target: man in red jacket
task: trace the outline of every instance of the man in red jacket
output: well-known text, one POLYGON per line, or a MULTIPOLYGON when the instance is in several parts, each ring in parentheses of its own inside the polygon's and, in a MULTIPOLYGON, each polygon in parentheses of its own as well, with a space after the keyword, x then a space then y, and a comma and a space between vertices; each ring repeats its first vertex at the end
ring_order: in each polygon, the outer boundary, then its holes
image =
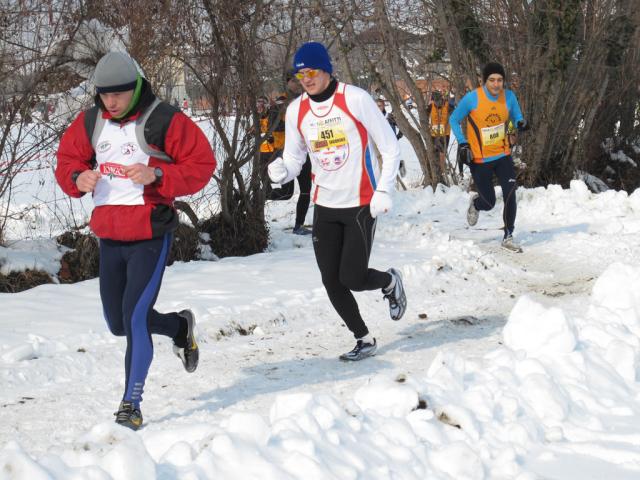
POLYGON ((178 219, 173 203, 175 197, 196 193, 208 183, 217 164, 212 150, 201 129, 178 109, 158 100, 130 57, 122 52, 110 52, 100 60, 95 70, 96 106, 80 114, 62 136, 57 154, 56 179, 65 193, 77 199, 90 191, 95 205, 89 225, 100 241, 100 261, 99 272, 100 294, 105 318, 112 334, 127 337, 125 364, 125 389, 116 418, 117 423, 135 430, 143 424, 140 406, 143 388, 153 355, 152 333, 172 337, 174 350, 189 373, 196 370, 199 354, 194 331, 195 319, 191 310, 159 314, 154 308, 178 219))

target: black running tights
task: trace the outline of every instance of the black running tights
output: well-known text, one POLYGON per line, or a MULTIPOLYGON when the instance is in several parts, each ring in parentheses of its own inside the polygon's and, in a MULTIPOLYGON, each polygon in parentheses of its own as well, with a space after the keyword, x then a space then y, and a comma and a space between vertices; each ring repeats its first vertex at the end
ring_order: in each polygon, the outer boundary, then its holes
POLYGON ((503 195, 504 207, 503 211, 504 233, 505 237, 513 233, 517 209, 516 198, 516 176, 512 156, 508 155, 497 160, 481 164, 471 164, 471 172, 479 195, 475 200, 474 204, 477 210, 487 211, 492 209, 495 205, 496 200, 495 191, 493 184, 493 175, 496 175, 501 186, 503 195))
POLYGON ((316 205, 314 209, 313 232, 313 244, 317 263, 321 273, 322 281, 332 304, 356 339, 368 334, 368 329, 361 315, 352 291, 364 291, 381 289, 389 285, 392 280, 391 275, 368 267, 375 228, 375 221, 370 214, 369 206, 346 208, 330 208, 316 205))

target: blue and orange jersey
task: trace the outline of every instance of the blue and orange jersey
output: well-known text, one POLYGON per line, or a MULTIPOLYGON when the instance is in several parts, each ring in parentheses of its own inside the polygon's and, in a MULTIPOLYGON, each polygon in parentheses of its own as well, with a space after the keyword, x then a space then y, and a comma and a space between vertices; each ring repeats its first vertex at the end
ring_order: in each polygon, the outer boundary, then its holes
POLYGON ((484 163, 493 161, 510 154, 510 147, 507 135, 507 130, 510 119, 515 124, 524 119, 515 94, 510 90, 504 89, 496 98, 483 86, 466 94, 451 115, 449 121, 451 128, 459 143, 469 143, 473 154, 475 163, 484 163), (460 124, 467 117, 467 131, 465 137, 460 124))

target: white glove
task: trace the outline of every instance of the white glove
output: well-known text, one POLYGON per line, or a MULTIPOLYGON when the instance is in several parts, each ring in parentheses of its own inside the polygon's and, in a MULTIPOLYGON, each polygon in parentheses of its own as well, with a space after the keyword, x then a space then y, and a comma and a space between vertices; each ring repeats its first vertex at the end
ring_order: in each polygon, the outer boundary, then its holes
POLYGON ((271 180, 275 183, 283 183, 281 182, 288 177, 288 171, 282 158, 278 157, 268 165, 268 174, 271 180))
POLYGON ((392 199, 390 194, 386 192, 376 190, 373 195, 370 204, 370 213, 372 218, 376 218, 380 214, 384 214, 391 210, 393 203, 392 199))

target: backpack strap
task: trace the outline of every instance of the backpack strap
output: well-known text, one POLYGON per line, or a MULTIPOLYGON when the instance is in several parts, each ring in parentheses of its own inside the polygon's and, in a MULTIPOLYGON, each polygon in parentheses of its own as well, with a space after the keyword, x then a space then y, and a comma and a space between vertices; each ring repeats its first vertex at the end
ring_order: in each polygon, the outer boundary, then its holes
POLYGON ((93 149, 93 155, 90 161, 92 168, 95 168, 97 162, 95 152, 98 140, 106 121, 103 119, 98 106, 94 106, 85 112, 84 123, 86 132, 93 149))
POLYGON ((145 133, 145 127, 149 118, 155 109, 160 105, 161 101, 156 97, 151 104, 136 121, 135 131, 138 143, 143 152, 150 156, 166 162, 173 163, 174 161, 170 156, 161 150, 153 149, 146 140, 145 133))
POLYGON ((92 146, 95 152, 99 138, 106 123, 106 121, 100 113, 99 107, 95 106, 90 109, 86 111, 84 121, 86 130, 92 146))
POLYGON ((93 132, 95 128, 96 121, 99 108, 95 106, 85 111, 84 124, 88 139, 90 140, 93 146, 92 138, 93 132))

